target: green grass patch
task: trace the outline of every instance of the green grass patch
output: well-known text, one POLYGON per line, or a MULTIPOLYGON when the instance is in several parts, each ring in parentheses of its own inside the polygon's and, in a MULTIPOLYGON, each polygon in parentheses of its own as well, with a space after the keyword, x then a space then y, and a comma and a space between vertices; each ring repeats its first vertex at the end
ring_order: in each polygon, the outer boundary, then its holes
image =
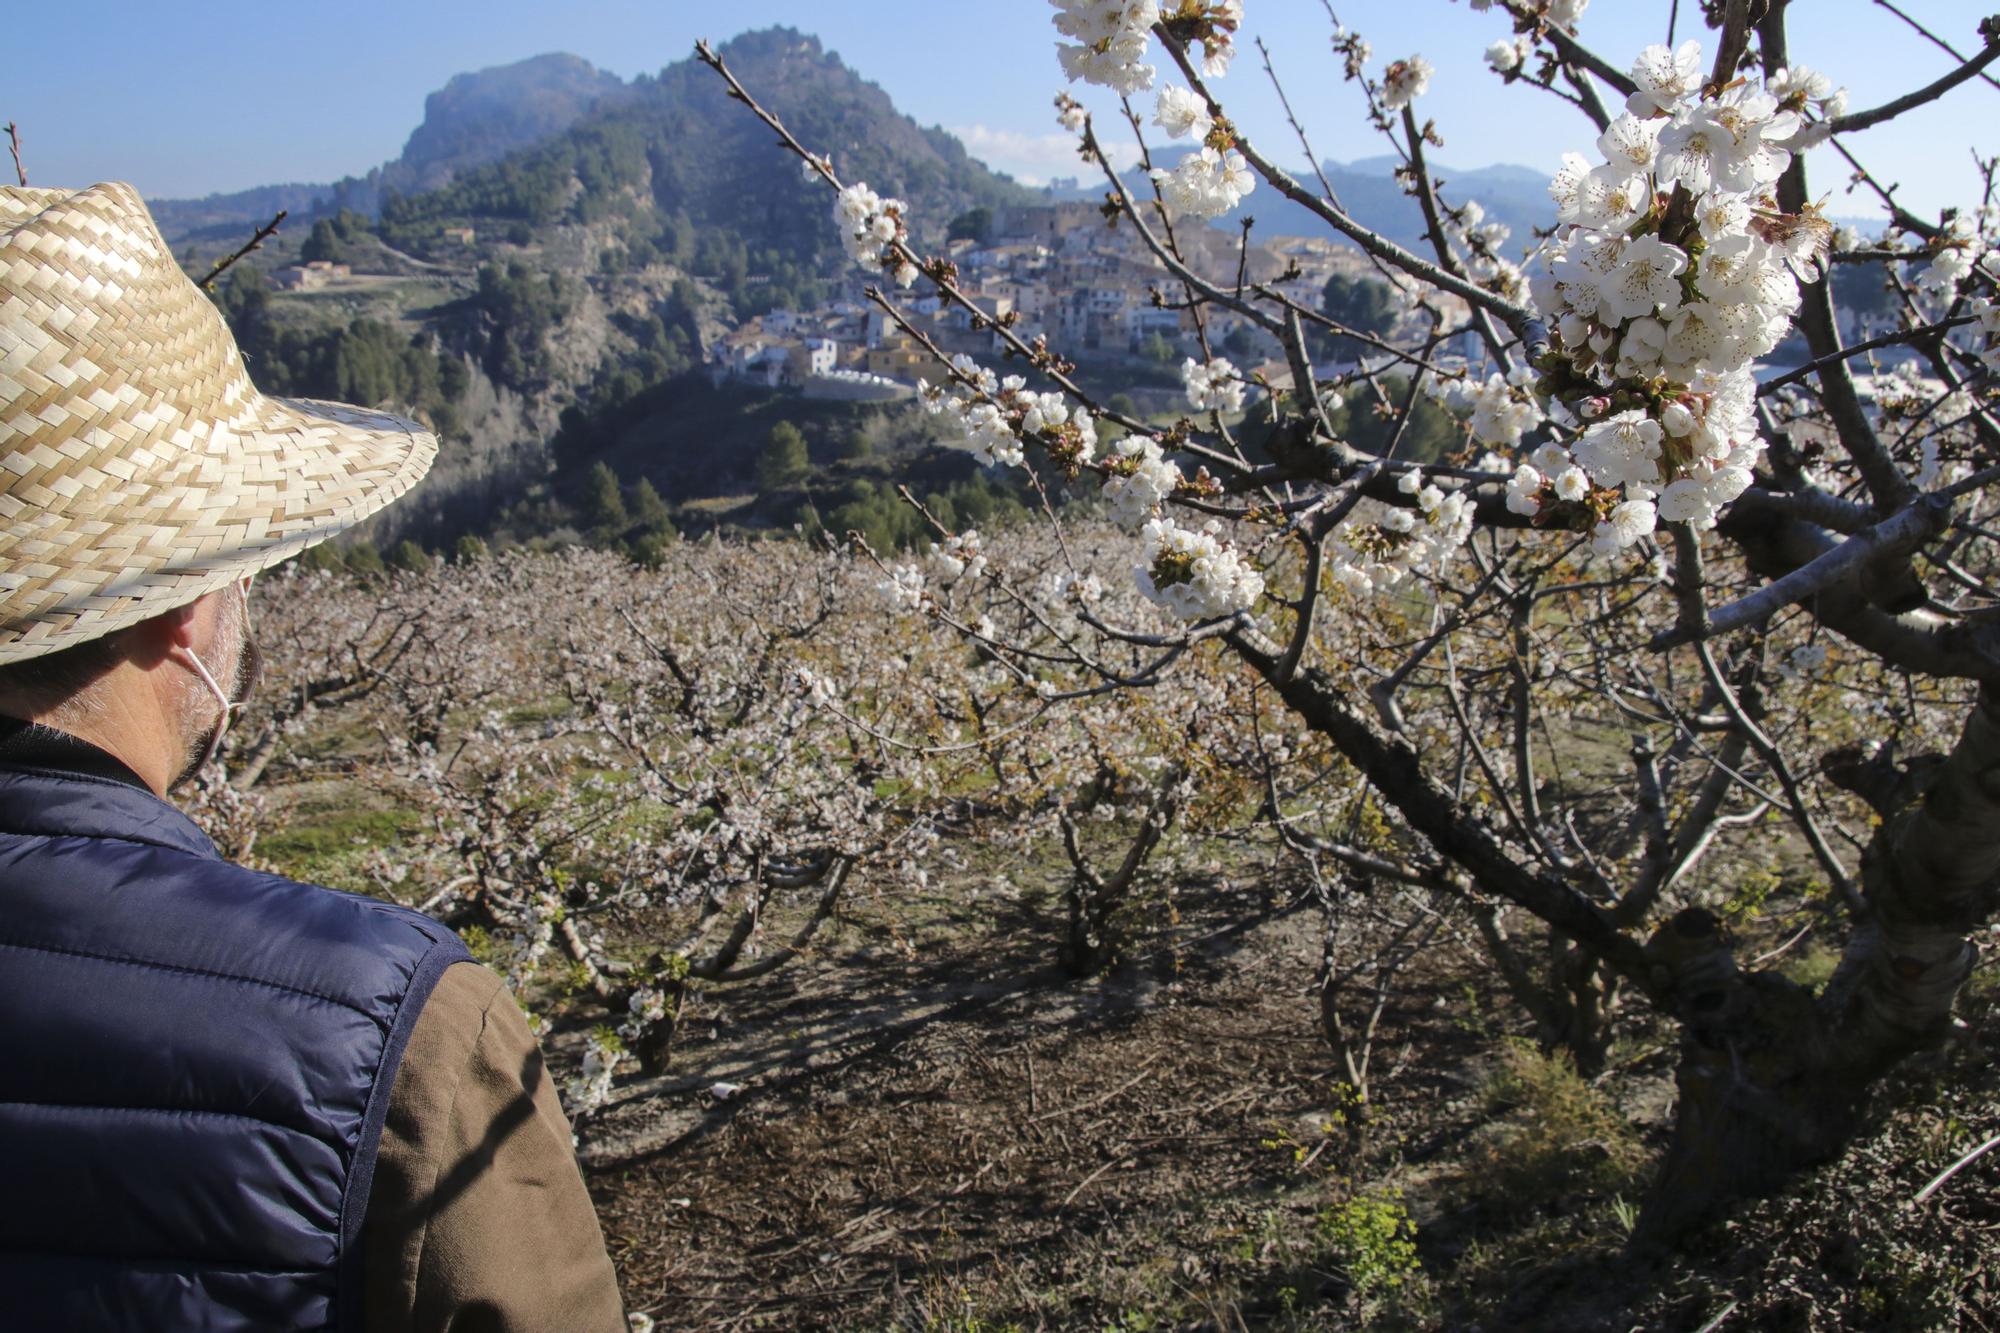
POLYGON ((339 888, 367 891, 370 886, 361 866, 366 856, 377 849, 401 843, 422 827, 421 815, 411 810, 353 805, 326 809, 296 818, 292 824, 264 836, 257 845, 259 855, 288 877, 339 888))

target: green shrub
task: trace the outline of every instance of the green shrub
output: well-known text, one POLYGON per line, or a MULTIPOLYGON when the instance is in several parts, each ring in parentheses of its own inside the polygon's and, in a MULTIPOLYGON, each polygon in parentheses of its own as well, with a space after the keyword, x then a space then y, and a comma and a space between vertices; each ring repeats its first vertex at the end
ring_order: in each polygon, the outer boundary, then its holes
POLYGON ((1493 1110, 1511 1112, 1509 1122, 1488 1148, 1474 1175, 1483 1193, 1512 1210, 1537 1207, 1576 1192, 1607 1194, 1634 1186, 1647 1158, 1633 1127, 1590 1082, 1579 1076, 1565 1052, 1543 1053, 1530 1041, 1510 1038, 1502 1048, 1499 1067, 1486 1087, 1487 1102, 1493 1110))
POLYGON ((1352 1290, 1363 1299, 1397 1290, 1419 1270, 1414 1226, 1395 1189, 1361 1195, 1319 1214, 1318 1230, 1344 1273, 1352 1290))

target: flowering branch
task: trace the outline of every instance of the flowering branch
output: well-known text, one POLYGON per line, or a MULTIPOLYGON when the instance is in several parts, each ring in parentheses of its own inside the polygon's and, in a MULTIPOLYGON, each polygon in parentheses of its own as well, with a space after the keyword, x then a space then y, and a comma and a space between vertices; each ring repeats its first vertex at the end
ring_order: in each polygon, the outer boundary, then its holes
POLYGON ((1629 96, 1636 91, 1637 86, 1630 76, 1580 43, 1573 34, 1555 24, 1542 23, 1522 0, 1504 0, 1505 6, 1517 22, 1535 22, 1538 26, 1539 34, 1548 41, 1565 64, 1576 66, 1601 80, 1623 96, 1629 96))

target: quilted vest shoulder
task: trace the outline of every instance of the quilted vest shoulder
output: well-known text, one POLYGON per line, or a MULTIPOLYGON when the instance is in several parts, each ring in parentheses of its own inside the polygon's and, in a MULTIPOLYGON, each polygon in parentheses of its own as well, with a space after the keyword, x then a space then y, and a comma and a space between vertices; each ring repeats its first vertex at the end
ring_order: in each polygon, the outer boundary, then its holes
POLYGON ((21 1149, 0 1154, 0 1280, 11 1329, 344 1329, 359 1326, 359 1235, 383 1119, 404 1042, 439 973, 469 955, 447 929, 410 910, 249 870, 221 860, 201 832, 168 804, 128 784, 61 773, 0 768, 0 1141, 21 1149))

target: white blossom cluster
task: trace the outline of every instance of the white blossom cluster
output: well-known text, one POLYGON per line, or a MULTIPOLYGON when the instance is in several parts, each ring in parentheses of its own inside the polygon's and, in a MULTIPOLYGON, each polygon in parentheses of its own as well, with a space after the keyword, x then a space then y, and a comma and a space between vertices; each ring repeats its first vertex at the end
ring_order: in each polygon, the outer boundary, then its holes
POLYGON ((1197 530, 1184 529, 1165 519, 1154 519, 1144 525, 1140 535, 1148 542, 1149 562, 1134 569, 1140 593, 1179 618, 1191 620, 1213 619, 1247 609, 1263 595, 1264 579, 1235 549, 1218 540, 1219 522, 1210 520, 1197 530))
POLYGON ((1058 43, 1058 55, 1067 79, 1108 87, 1123 96, 1151 88, 1156 69, 1146 62, 1151 28, 1161 15, 1156 0, 1050 0, 1055 9, 1054 26, 1071 41, 1058 43))
POLYGON ((633 991, 627 1003, 628 1018, 617 1028, 617 1035, 624 1041, 635 1041, 644 1035, 651 1026, 664 1018, 667 1010, 667 1000, 664 992, 649 986, 640 986, 633 991))
MULTIPOLYGON (((1066 78, 1107 87, 1125 97, 1152 87, 1156 69, 1146 61, 1151 27, 1163 17, 1157 0, 1049 0, 1055 9, 1054 26, 1067 40, 1056 45, 1066 78)), ((1176 0, 1173 16, 1178 20, 1199 20, 1195 35, 1202 49, 1201 70, 1207 79, 1225 76, 1234 57, 1234 33, 1243 20, 1242 0, 1176 0)))
POLYGON ((1532 390, 1532 375, 1524 366, 1510 377, 1492 372, 1483 383, 1460 379, 1445 385, 1445 399, 1453 408, 1469 413, 1469 425, 1474 439, 1484 445, 1510 447, 1518 444, 1524 434, 1542 424, 1546 417, 1532 390))
POLYGON ((1156 106, 1153 123, 1160 126, 1170 137, 1205 140, 1214 128, 1214 123, 1206 100, 1192 90, 1178 85, 1170 84, 1162 87, 1156 97, 1156 106))
POLYGON ((1802 151, 1825 141, 1831 134, 1829 122, 1846 113, 1849 91, 1835 85, 1830 77, 1800 64, 1777 70, 1767 82, 1767 91, 1783 105, 1802 111, 1809 108, 1815 113, 1814 118, 1802 126, 1791 142, 1794 151, 1802 151))
POLYGON ((918 609, 922 604, 926 593, 923 571, 915 563, 903 562, 889 569, 886 577, 877 583, 877 591, 891 609, 899 611, 918 609))
POLYGON ((1242 0, 1210 0, 1202 10, 1207 25, 1201 40, 1203 51, 1202 71, 1205 78, 1221 78, 1226 74, 1234 55, 1233 33, 1241 24, 1243 16, 1242 0))
POLYGON ((1795 106, 1836 104, 1823 77, 1803 71, 1761 85, 1745 80, 1703 97, 1700 47, 1691 41, 1676 49, 1648 46, 1631 70, 1637 90, 1597 142, 1601 164, 1570 153, 1549 189, 1566 230, 1546 269, 1530 282, 1535 303, 1550 322, 1559 362, 1551 386, 1582 427, 1573 456, 1543 457, 1516 472, 1508 503, 1519 512, 1572 497, 1589 506, 1597 550, 1612 552, 1640 540, 1661 520, 1711 527, 1719 510, 1743 491, 1763 444, 1756 432, 1751 364, 1785 337, 1800 301, 1798 278, 1817 276, 1831 231, 1816 215, 1782 216, 1768 191, 1787 167, 1805 119, 1795 106), (1572 465, 1582 469, 1587 488, 1571 477, 1560 494, 1553 485, 1572 465))
POLYGON ((508 972, 508 987, 517 992, 523 989, 536 974, 549 953, 553 943, 555 927, 563 915, 561 901, 552 893, 540 892, 528 899, 526 918, 508 941, 511 954, 508 972))
POLYGON ((597 1109, 609 1100, 613 1078, 623 1052, 615 1038, 604 1032, 595 1032, 588 1045, 578 1074, 571 1079, 565 1088, 565 1097, 573 1116, 597 1109))
POLYGON ((1353 593, 1364 595, 1393 588, 1413 573, 1435 568, 1447 561, 1471 536, 1475 508, 1463 491, 1447 491, 1426 481, 1420 469, 1411 468, 1398 479, 1398 490, 1414 498, 1414 509, 1364 499, 1334 532, 1328 546, 1328 564, 1335 583, 1353 593))
POLYGON ((1184 360, 1181 371, 1189 405, 1197 410, 1232 412, 1242 410, 1245 394, 1245 383, 1237 369, 1227 358, 1218 357, 1203 363, 1190 357, 1184 360))
POLYGON ((1372 44, 1359 34, 1336 22, 1333 29, 1332 44, 1333 53, 1342 59, 1344 76, 1349 82, 1360 78, 1363 70, 1372 58, 1373 52, 1372 44))
POLYGON ((1391 111, 1401 110, 1415 98, 1427 92, 1435 67, 1420 55, 1414 55, 1404 60, 1393 62, 1385 69, 1382 79, 1381 101, 1384 108, 1391 111))
POLYGON ((977 365, 968 355, 958 353, 950 363, 960 378, 950 385, 935 385, 919 380, 919 398, 928 413, 950 419, 981 464, 1019 466, 1024 460, 1023 439, 1038 437, 1089 456, 1096 443, 1095 424, 1087 410, 1073 410, 1060 392, 1031 392, 1023 376, 999 377, 995 372, 977 365))
POLYGON ((834 207, 834 216, 846 254, 863 267, 889 272, 897 286, 908 287, 914 283, 918 275, 916 267, 898 254, 894 247, 897 242, 907 242, 908 234, 905 222, 907 207, 901 200, 882 198, 865 184, 858 182, 839 191, 834 207))
POLYGON ((969 529, 965 532, 952 534, 933 547, 930 553, 930 560, 947 583, 966 577, 976 578, 986 565, 986 558, 979 532, 969 529))
POLYGON ((1232 211, 1255 187, 1256 179, 1244 157, 1233 149, 1223 150, 1204 144, 1199 150, 1189 153, 1172 171, 1156 167, 1150 172, 1165 205, 1172 214, 1211 220, 1232 211))
MULTIPOLYGON (((1589 4, 1589 0, 1548 0, 1544 13, 1547 23, 1573 32, 1589 4)), ((1468 0, 1468 7, 1475 12, 1485 12, 1491 9, 1493 0, 1468 0)))
POLYGON ((1531 39, 1525 34, 1512 40, 1498 39, 1486 48, 1484 57, 1489 66, 1497 72, 1505 74, 1519 68, 1526 60, 1532 48, 1531 39))
POLYGON ((1528 278, 1521 268, 1503 255, 1501 248, 1511 235, 1511 228, 1501 221, 1487 219, 1484 207, 1475 201, 1470 201, 1444 214, 1445 226, 1466 253, 1465 267, 1469 275, 1486 288, 1517 304, 1525 304, 1531 299, 1528 278))
POLYGON ((1046 573, 1036 582, 1031 595, 1037 605, 1052 610, 1064 609, 1073 601, 1088 604, 1095 603, 1103 598, 1105 591, 1103 583, 1095 574, 1079 572, 1072 568, 1060 568, 1046 573))
POLYGON ((821 707, 834 703, 837 696, 836 683, 823 674, 805 666, 794 668, 791 679, 792 687, 813 706, 821 707))
POLYGON ((1106 472, 1100 489, 1112 518, 1128 528, 1136 527, 1159 514, 1161 504, 1182 484, 1182 474, 1177 464, 1165 458, 1158 444, 1148 436, 1130 435, 1114 443, 1104 456, 1106 472))
POLYGON ((1969 303, 1969 311, 1977 316, 1979 329, 1985 340, 1981 356, 1982 361, 1989 371, 2000 373, 2000 306, 1985 298, 1977 298, 1969 303))
POLYGON ((1915 279, 1916 285, 1931 296, 1946 299, 1955 295, 1960 284, 1976 270, 1986 254, 1985 240, 1974 217, 1961 212, 1948 220, 1932 245, 1933 252, 1931 262, 1915 279))

